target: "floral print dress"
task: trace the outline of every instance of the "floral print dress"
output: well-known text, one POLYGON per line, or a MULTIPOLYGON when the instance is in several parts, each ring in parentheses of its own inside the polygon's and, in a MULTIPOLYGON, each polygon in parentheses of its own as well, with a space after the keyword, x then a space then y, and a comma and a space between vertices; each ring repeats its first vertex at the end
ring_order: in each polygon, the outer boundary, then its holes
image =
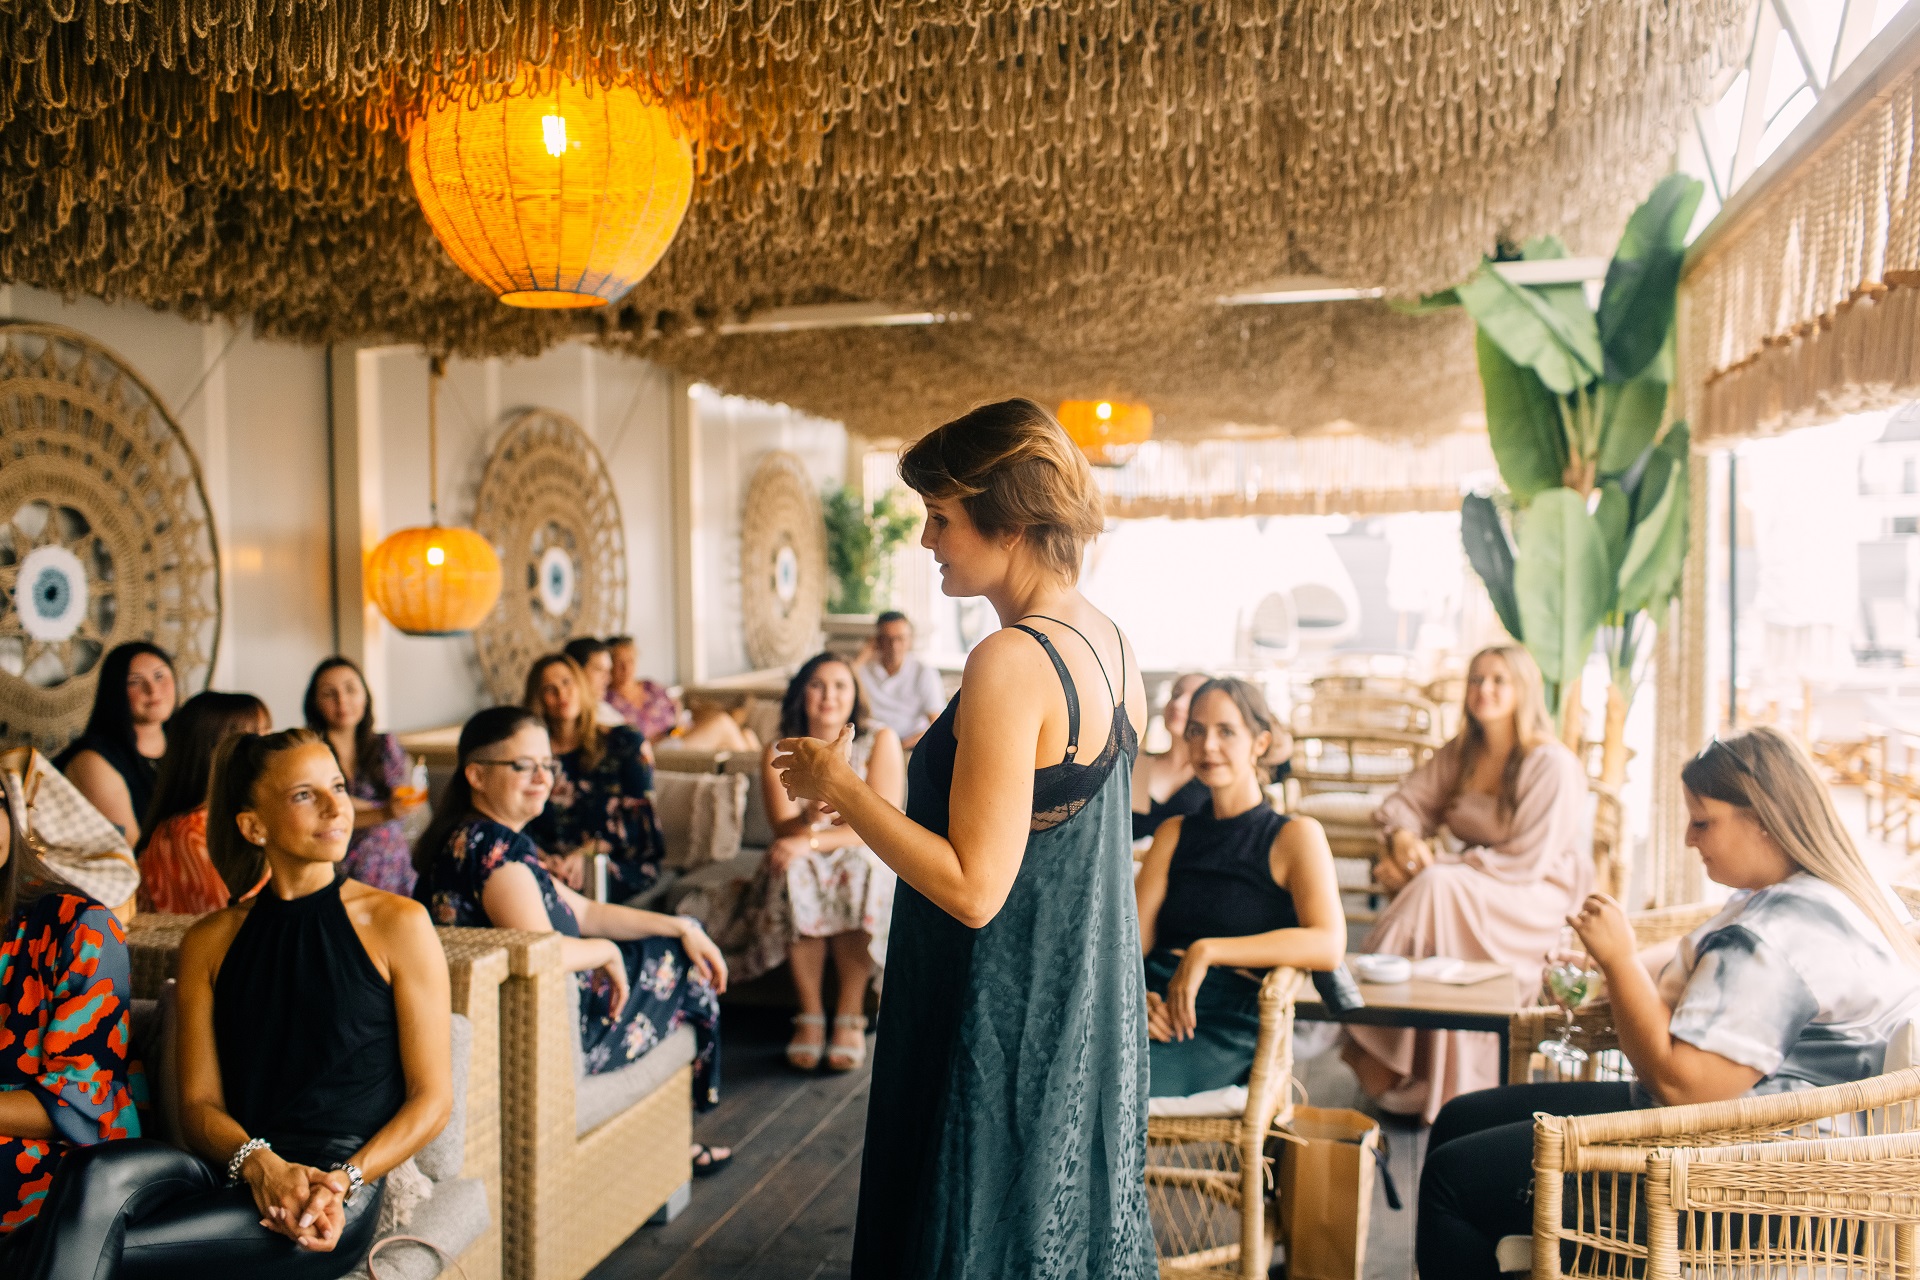
POLYGON ((626 723, 651 741, 671 733, 678 722, 679 710, 666 688, 651 680, 641 679, 638 683, 640 696, 637 700, 629 699, 617 690, 609 690, 606 702, 620 713, 626 723))
MULTIPOLYGON (((342 866, 345 876, 402 896, 410 896, 416 879, 404 823, 397 818, 354 831, 342 866)), ((376 734, 367 759, 357 761, 357 775, 348 782, 349 795, 362 801, 387 802, 397 788, 408 784, 410 771, 408 756, 393 734, 376 734)))
MULTIPOLYGON (((611 990, 603 973, 577 971, 583 1050, 589 1075, 620 1069, 638 1060, 684 1023, 694 1030, 697 1048, 693 1085, 695 1108, 705 1111, 717 1104, 720 1074, 718 1051, 719 1005, 712 987, 691 970, 683 945, 676 939, 654 937, 618 942, 629 974, 630 994, 625 1009, 614 1009, 611 990)), ((575 914, 558 893, 530 838, 477 814, 453 830, 446 845, 416 884, 414 896, 426 905, 437 925, 493 928, 483 904, 484 884, 497 869, 515 862, 528 868, 537 884, 553 930, 570 937, 582 937, 575 914)))
POLYGON ((659 879, 665 854, 664 840, 653 811, 653 769, 644 755, 645 740, 632 729, 617 726, 603 734, 599 759, 588 768, 581 748, 559 755, 560 772, 544 812, 525 828, 535 844, 549 855, 567 855, 595 842, 603 843, 610 855, 607 870, 609 901, 623 901, 646 891, 659 879))
POLYGON ((129 1067, 130 963, 121 924, 104 906, 83 894, 60 892, 45 894, 17 911, 0 939, 0 1091, 28 1090, 43 1104, 55 1134, 50 1140, 0 1136, 0 1233, 11 1233, 37 1216, 61 1157, 71 1148, 140 1135, 129 1067))

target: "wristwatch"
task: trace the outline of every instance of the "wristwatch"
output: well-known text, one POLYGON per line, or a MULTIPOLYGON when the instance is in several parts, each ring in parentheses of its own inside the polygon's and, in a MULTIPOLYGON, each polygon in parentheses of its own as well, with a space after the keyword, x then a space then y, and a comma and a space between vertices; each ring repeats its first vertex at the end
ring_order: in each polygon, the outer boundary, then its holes
POLYGON ((357 1196, 364 1186, 364 1178, 360 1169, 351 1162, 343 1161, 330 1166, 332 1170, 345 1172, 349 1180, 349 1188, 343 1199, 343 1204, 350 1204, 357 1196))

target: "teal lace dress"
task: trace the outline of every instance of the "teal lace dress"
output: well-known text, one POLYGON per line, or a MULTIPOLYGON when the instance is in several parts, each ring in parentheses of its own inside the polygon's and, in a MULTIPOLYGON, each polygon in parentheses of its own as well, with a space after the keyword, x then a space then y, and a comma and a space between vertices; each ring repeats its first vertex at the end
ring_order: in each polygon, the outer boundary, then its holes
MULTIPOLYGON (((1022 626, 1046 648, 1065 686, 1070 714, 1067 760, 1035 772, 1033 829, 1005 907, 984 929, 968 929, 902 880, 895 900, 887 983, 875 1053, 852 1272, 855 1280, 1149 1280, 1158 1274, 1143 1180, 1148 1085, 1143 982, 1132 880, 1130 766, 1138 742, 1122 705, 1116 705, 1103 747, 1091 762, 1077 763, 1079 706, 1068 670, 1045 635, 1022 626)), ((958 695, 913 751, 908 777, 908 815, 932 831, 947 834, 958 695)))

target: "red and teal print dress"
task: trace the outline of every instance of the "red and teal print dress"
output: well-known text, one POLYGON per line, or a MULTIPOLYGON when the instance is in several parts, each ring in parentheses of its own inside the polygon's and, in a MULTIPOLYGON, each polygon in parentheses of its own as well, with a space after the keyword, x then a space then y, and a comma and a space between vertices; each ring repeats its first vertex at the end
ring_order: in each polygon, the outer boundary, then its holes
POLYGON ((41 896, 17 910, 0 939, 0 1090, 30 1090, 52 1119, 53 1139, 27 1139, 0 1135, 0 1233, 10 1233, 32 1220, 39 1210, 61 1157, 69 1147, 140 1136, 128 1068, 130 968, 123 929, 107 908, 78 892, 54 892, 41 896))

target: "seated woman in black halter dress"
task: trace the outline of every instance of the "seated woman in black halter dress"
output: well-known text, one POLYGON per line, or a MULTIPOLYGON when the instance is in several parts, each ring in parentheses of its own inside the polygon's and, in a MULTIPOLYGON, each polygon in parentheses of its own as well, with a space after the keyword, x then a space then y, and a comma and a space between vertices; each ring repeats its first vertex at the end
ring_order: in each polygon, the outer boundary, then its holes
POLYGON ((1185 725, 1185 748, 1196 776, 1210 791, 1209 805, 1191 816, 1170 818, 1159 827, 1135 884, 1146 970, 1152 1096, 1183 1096, 1247 1082, 1259 1030, 1257 971, 1283 965, 1309 971, 1335 969, 1344 955, 1345 929, 1330 851, 1323 831, 1313 819, 1284 817, 1267 805, 1262 788, 1275 725, 1259 689, 1240 679, 1210 680, 1193 693, 1185 725))
POLYGON ((449 979, 443 950, 420 904, 334 874, 351 836, 354 808, 333 753, 310 729, 229 738, 215 760, 208 828, 209 854, 229 886, 244 889, 270 876, 258 896, 200 919, 182 943, 178 975, 180 1120, 191 1154, 144 1139, 73 1150, 55 1174, 28 1257, 7 1259, 21 1277, 113 1276, 123 1280, 201 1277, 330 1280, 358 1266, 373 1239, 384 1175, 423 1148, 444 1127, 452 1106, 449 979))

